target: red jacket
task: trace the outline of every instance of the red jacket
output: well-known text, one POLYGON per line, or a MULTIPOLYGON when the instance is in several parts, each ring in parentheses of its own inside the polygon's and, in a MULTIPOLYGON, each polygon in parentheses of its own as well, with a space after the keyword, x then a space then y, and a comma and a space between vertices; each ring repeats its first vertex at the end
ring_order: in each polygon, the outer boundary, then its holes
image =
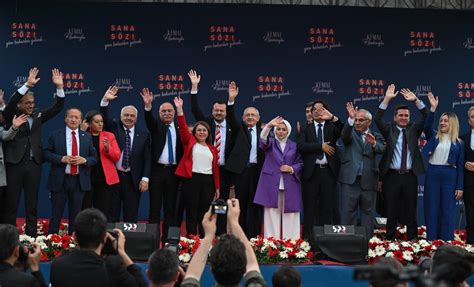
MULTIPOLYGON (((192 155, 193 147, 197 142, 194 136, 189 132, 185 117, 183 114, 182 116, 178 116, 178 125, 184 152, 183 156, 177 167, 175 174, 182 177, 187 178, 192 178, 192 172, 193 160, 192 155)), ((220 188, 219 169, 217 159, 217 149, 213 145, 207 144, 213 156, 212 171, 216 190, 220 188)))
POLYGON ((106 180, 107 185, 111 185, 119 183, 119 179, 115 164, 120 158, 121 152, 115 137, 113 133, 102 131, 99 135, 99 141, 100 151, 98 151, 102 165, 102 169, 103 169, 106 180), (104 138, 107 138, 109 142, 109 152, 107 153, 104 148, 103 141, 104 138))

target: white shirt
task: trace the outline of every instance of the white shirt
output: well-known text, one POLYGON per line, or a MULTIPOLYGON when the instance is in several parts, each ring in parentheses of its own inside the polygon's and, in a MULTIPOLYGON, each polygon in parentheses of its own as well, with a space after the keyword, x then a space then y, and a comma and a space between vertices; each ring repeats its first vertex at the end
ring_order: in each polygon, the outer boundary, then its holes
POLYGON ((470 146, 471 150, 474 150, 474 129, 472 129, 471 132, 471 139, 470 146))
POLYGON ((247 128, 249 133, 251 134, 251 148, 249 158, 249 163, 257 163, 257 141, 257 130, 256 126, 255 126, 251 128, 247 128))
MULTIPOLYGON (((65 136, 66 134, 66 142, 67 154, 68 156, 72 156, 72 130, 68 127, 66 127, 65 136)), ((79 133, 77 128, 76 130, 74 130, 77 143, 78 153, 79 156, 80 154, 80 146, 79 133)), ((71 165, 69 164, 67 164, 65 169, 65 173, 67 174, 71 174, 71 165)), ((78 167, 78 173, 79 171, 79 165, 78 167)))
MULTIPOLYGON (((319 123, 315 121, 312 123, 314 123, 316 136, 318 136, 318 132, 319 126, 317 125, 322 124, 321 129, 322 129, 322 133, 321 138, 322 136, 321 142, 323 143, 325 142, 324 135, 324 130, 325 122, 319 123)), ((323 158, 321 159, 316 159, 315 164, 328 164, 327 157, 326 159, 326 155, 322 150, 323 156, 323 158)))
MULTIPOLYGON (((220 132, 221 140, 219 158, 218 165, 220 166, 225 165, 225 154, 226 134, 227 131, 226 126, 226 121, 225 118, 223 122, 219 124, 220 123, 215 122, 216 126, 216 130, 217 128, 217 126, 220 125, 220 132)), ((214 146, 216 145, 216 141, 214 139, 214 146)))
POLYGON ((176 138, 177 140, 176 129, 174 123, 175 122, 171 122, 169 129, 170 128, 173 147, 172 147, 174 162, 169 162, 168 144, 168 140, 167 131, 164 133, 166 140, 162 153, 159 158, 158 163, 167 165, 168 164, 176 164, 176 138))
POLYGON ((192 156, 193 163, 192 168, 192 172, 194 173, 205 174, 209 175, 212 174, 213 155, 208 146, 207 145, 205 146, 198 143, 197 143, 193 145, 192 156))
MULTIPOLYGON (((130 171, 130 167, 126 170, 122 167, 123 155, 125 149, 125 145, 124 145, 123 149, 121 153, 120 159, 115 163, 116 167, 117 170, 125 172, 129 172, 130 171)), ((130 143, 130 153, 131 153, 133 145, 134 135, 135 126, 129 129, 130 143)), ((126 137, 126 132, 127 128, 124 127, 124 132, 126 137)), ((125 144, 125 141, 124 143, 125 144)))
MULTIPOLYGON (((403 129, 397 126, 400 132, 394 149, 394 152, 390 166, 391 169, 401 170, 401 159, 403 144, 403 129)), ((410 150, 407 141, 407 155, 406 168, 407 170, 411 170, 412 166, 412 159, 410 150)))
POLYGON ((448 162, 449 153, 451 145, 451 142, 447 134, 443 134, 443 135, 433 153, 430 157, 429 162, 430 164, 435 165, 448 165, 447 160, 448 162))

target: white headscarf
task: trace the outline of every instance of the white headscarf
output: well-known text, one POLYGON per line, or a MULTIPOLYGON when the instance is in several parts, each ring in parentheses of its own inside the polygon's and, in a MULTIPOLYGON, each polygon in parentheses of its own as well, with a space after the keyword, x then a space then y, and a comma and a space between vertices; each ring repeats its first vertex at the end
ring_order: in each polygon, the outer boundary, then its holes
POLYGON ((292 128, 290 124, 287 120, 283 120, 282 122, 284 123, 288 131, 288 133, 285 138, 281 139, 278 139, 276 129, 277 131, 277 126, 275 126, 273 130, 275 137, 276 140, 280 143, 286 143, 287 140, 291 133, 292 128))

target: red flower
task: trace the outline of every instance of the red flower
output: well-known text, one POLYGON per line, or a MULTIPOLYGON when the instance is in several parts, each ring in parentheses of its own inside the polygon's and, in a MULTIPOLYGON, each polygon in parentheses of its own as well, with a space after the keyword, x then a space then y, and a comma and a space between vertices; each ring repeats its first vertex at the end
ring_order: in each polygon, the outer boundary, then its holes
POLYGON ((271 257, 275 256, 279 254, 279 251, 270 247, 269 247, 268 251, 268 255, 271 257))
POLYGON ((314 255, 312 251, 309 251, 307 254, 307 256, 308 260, 313 261, 314 257, 314 255))
POLYGON ((40 261, 45 262, 43 261, 48 261, 49 259, 48 255, 43 251, 41 251, 41 254, 40 261))

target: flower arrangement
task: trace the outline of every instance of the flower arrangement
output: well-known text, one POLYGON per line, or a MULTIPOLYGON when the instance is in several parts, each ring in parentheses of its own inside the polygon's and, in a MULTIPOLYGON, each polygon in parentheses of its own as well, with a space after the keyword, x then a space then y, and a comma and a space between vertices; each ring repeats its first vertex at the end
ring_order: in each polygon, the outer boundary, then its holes
POLYGON ((200 244, 201 240, 198 236, 191 235, 190 238, 181 237, 178 246, 178 257, 181 263, 189 263, 191 260, 192 256, 196 251, 200 244))
MULTIPOLYGON (((43 235, 48 235, 49 221, 47 220, 38 220, 37 223, 37 234, 38 236, 43 235)), ((68 232, 68 223, 60 223, 60 226, 58 234, 61 235, 68 232)), ((20 235, 21 234, 25 234, 26 228, 26 223, 24 223, 18 230, 20 235)))
POLYGON ((258 262, 263 264, 268 263, 310 263, 313 259, 313 253, 310 245, 308 242, 301 239, 295 240, 286 240, 276 239, 272 237, 268 238, 259 237, 250 239, 250 242, 255 251, 258 262))
POLYGON ((41 250, 41 261, 48 261, 52 260, 58 256, 63 252, 66 252, 75 248, 76 246, 74 242, 73 237, 68 235, 67 233, 59 234, 39 235, 38 237, 34 238, 24 234, 20 235, 20 242, 27 246, 31 245, 32 243, 36 243, 40 246, 41 250))

